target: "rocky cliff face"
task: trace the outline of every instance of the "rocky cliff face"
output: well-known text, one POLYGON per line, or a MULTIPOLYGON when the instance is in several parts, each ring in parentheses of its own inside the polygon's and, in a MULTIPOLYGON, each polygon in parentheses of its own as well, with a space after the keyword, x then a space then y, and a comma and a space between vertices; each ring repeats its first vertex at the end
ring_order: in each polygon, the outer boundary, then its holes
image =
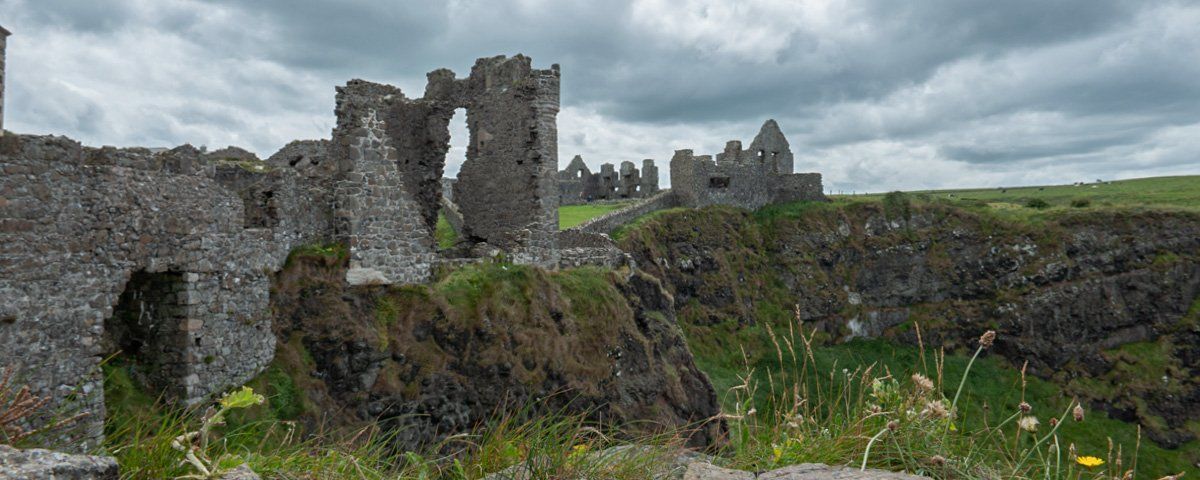
POLYGON ((1000 331, 997 353, 1018 364, 1028 360, 1031 373, 1053 379, 1115 417, 1144 424, 1152 440, 1173 447, 1200 435, 1200 311, 1200 215, 1177 213, 1083 211, 1033 223, 1000 220, 996 215, 939 205, 888 207, 879 204, 801 205, 769 208, 754 214, 719 207, 667 215, 624 237, 622 247, 673 293, 684 328, 728 323, 787 322, 798 316, 803 322, 816 323, 834 341, 859 336, 886 336, 916 343, 918 326, 926 343, 967 348, 983 329, 1000 331))
POLYGON ((272 300, 280 346, 276 362, 290 374, 303 394, 309 420, 339 418, 343 422, 378 420, 393 429, 402 447, 415 448, 467 430, 503 413, 532 415, 549 412, 582 414, 611 426, 628 426, 631 432, 687 427, 696 429, 689 443, 706 446, 722 435, 720 422, 706 422, 719 412, 716 396, 706 376, 697 369, 674 317, 673 301, 657 280, 645 274, 584 269, 553 272, 508 265, 467 266, 430 285, 398 287, 370 286, 345 287, 341 277, 344 260, 335 255, 294 255, 287 268, 276 277, 272 300))

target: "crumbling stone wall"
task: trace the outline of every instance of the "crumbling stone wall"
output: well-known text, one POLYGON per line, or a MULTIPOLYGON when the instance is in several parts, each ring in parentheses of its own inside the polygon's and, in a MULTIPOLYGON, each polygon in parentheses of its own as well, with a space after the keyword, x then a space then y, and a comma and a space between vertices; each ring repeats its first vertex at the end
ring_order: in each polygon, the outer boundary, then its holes
POLYGON ((643 198, 648 198, 656 195, 659 191, 659 171, 653 159, 644 159, 641 173, 639 195, 643 198))
POLYGON ((589 198, 585 193, 585 184, 592 178, 592 173, 580 155, 576 155, 564 170, 558 172, 558 183, 560 191, 560 204, 565 205, 579 204, 587 202, 589 198))
POLYGON ((557 64, 546 70, 532 69, 530 58, 519 55, 511 58, 499 57, 479 59, 467 79, 455 80, 451 72, 431 72, 425 98, 452 102, 455 108, 466 108, 468 128, 471 136, 465 162, 460 171, 453 196, 464 218, 463 236, 470 240, 506 251, 515 261, 549 267, 558 265, 557 245, 559 192, 557 184, 557 135, 556 118, 559 108, 559 72, 557 64))
POLYGON ((640 171, 633 162, 627 161, 621 163, 619 171, 612 163, 602 164, 599 172, 591 173, 580 156, 576 155, 566 169, 558 173, 560 193, 560 203, 565 204, 577 204, 600 200, 612 200, 642 198, 649 198, 658 192, 658 170, 652 159, 643 159, 643 166, 640 171))
MULTIPOLYGON (((336 110, 338 121, 333 133, 332 149, 337 169, 337 179, 334 196, 337 235, 349 246, 350 258, 347 281, 352 284, 418 283, 427 280, 436 257, 433 233, 440 194, 440 170, 435 180, 431 207, 420 205, 414 195, 423 178, 402 177, 399 161, 400 157, 385 120, 391 116, 392 106, 401 105, 407 110, 402 93, 395 87, 358 80, 353 80, 338 88, 336 110)), ((408 165, 406 171, 411 172, 414 166, 408 165)))
POLYGON ((0 137, 4 134, 3 126, 4 110, 4 98, 5 76, 6 50, 7 37, 11 35, 10 32, 2 27, 0 27, 0 137))
POLYGON ((442 176, 453 109, 467 108, 472 141, 464 171, 454 189, 462 210, 459 226, 467 241, 505 251, 513 261, 555 268, 558 262, 556 114, 558 110, 559 69, 533 70, 527 56, 480 58, 468 79, 456 80, 449 70, 432 71, 424 99, 408 99, 394 87, 354 79, 338 90, 333 140, 294 141, 264 162, 251 152, 232 147, 206 153, 187 145, 170 150, 87 148, 65 137, 16 135, 0 137, 0 258, 0 360, 15 362, 36 394, 52 397, 52 410, 90 411, 78 449, 92 448, 101 437, 104 413, 99 361, 121 350, 140 364, 142 379, 172 399, 191 404, 251 379, 273 359, 275 338, 270 329, 268 277, 296 246, 339 240, 350 248, 349 284, 425 282, 438 260, 433 234, 442 199, 442 176))
POLYGON ((680 206, 679 200, 670 189, 628 206, 591 219, 566 231, 578 230, 584 232, 609 234, 619 227, 642 216, 652 212, 680 206))
POLYGON ((825 201, 820 173, 792 174, 794 159, 787 142, 775 121, 767 120, 748 149, 743 149, 741 141, 728 141, 724 151, 716 155, 716 159, 709 155, 696 156, 691 149, 677 150, 670 164, 672 189, 682 206, 697 207, 717 204, 734 206, 753 210, 768 204, 802 200, 825 201))
POLYGON ((559 74, 557 65, 548 70, 534 70, 527 56, 479 58, 468 77, 460 80, 446 68, 430 72, 424 97, 410 100, 396 87, 356 80, 339 89, 338 118, 331 155, 337 161, 343 187, 337 195, 340 236, 350 242, 352 267, 348 277, 355 283, 424 282, 437 258, 433 233, 446 196, 461 215, 461 240, 481 247, 462 251, 504 251, 512 261, 550 267, 557 264, 557 210, 558 204, 556 119, 559 97, 559 74), (442 177, 449 144, 449 122, 458 108, 466 109, 470 139, 466 160, 457 178, 449 183, 442 177))
POLYGON ((273 356, 275 338, 270 330, 267 273, 279 267, 292 242, 305 235, 244 228, 243 201, 215 180, 215 168, 188 146, 155 155, 144 149, 90 149, 64 137, 7 135, 0 142, 0 239, 6 246, 0 258, 0 358, 15 361, 36 394, 54 398, 53 410, 62 407, 90 411, 80 449, 91 448, 100 437, 104 413, 99 362, 115 346, 132 348, 131 333, 140 338, 138 349, 164 370, 151 375, 169 397, 193 404, 213 393, 244 382, 263 369, 273 356), (135 310, 144 324, 134 329, 126 321, 135 310))

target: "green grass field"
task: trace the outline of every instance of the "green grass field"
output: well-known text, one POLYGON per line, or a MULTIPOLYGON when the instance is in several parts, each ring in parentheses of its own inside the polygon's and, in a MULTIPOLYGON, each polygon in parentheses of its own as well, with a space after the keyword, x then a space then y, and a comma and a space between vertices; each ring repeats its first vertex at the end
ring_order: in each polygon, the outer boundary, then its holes
MULTIPOLYGON (((915 196, 927 196, 930 200, 947 201, 985 206, 997 211, 1030 210, 1047 212, 1093 208, 1163 209, 1200 211, 1200 175, 1188 176, 1156 177, 1077 185, 1068 185, 916 191, 906 192, 915 196), (1045 202, 1044 206, 1036 204, 1038 200, 1045 202)), ((858 201, 879 201, 884 194, 834 196, 837 200, 858 201)))
POLYGON ((578 225, 593 218, 625 207, 632 203, 632 201, 621 202, 598 204, 572 205, 559 206, 559 225, 561 231, 578 225))
MULTIPOLYGON (((625 201, 612 203, 581 205, 568 205, 559 207, 559 229, 564 230, 576 226, 593 218, 630 205, 633 201, 625 201)), ((440 214, 435 232, 435 236, 439 249, 452 248, 457 240, 458 235, 446 220, 444 215, 440 214)))

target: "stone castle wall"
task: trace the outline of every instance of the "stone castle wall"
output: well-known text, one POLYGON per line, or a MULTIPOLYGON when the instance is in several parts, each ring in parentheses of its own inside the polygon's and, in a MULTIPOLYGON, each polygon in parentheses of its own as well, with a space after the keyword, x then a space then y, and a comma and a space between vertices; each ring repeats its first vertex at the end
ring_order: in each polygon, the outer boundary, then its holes
POLYGON ((660 192, 653 196, 621 209, 613 211, 591 219, 566 231, 576 230, 584 232, 609 234, 619 227, 628 223, 646 214, 656 211, 680 206, 679 199, 670 190, 660 192))
POLYGON ((433 238, 439 210, 443 208, 442 175, 449 138, 448 124, 455 108, 467 108, 472 140, 464 170, 455 188, 460 211, 455 220, 466 242, 502 250, 514 261, 552 268, 559 264, 556 123, 559 85, 559 69, 533 70, 527 56, 480 58, 468 79, 457 80, 449 70, 432 71, 424 99, 407 99, 397 88, 354 79, 337 90, 337 125, 330 140, 294 141, 265 161, 235 146, 204 154, 190 145, 156 153, 146 149, 87 148, 65 137, 17 135, 0 137, 0 262, 0 366, 15 366, 37 395, 52 398, 51 411, 88 411, 82 439, 74 444, 81 450, 94 447, 101 436, 104 413, 100 359, 121 352, 137 377, 168 398, 191 405, 256 376, 273 358, 275 342, 268 305, 271 273, 280 269, 292 248, 338 241, 349 247, 348 284, 426 282, 436 262, 457 263, 461 260, 439 258, 433 238))
POLYGON ((498 57, 478 60, 467 80, 455 80, 450 76, 432 74, 425 98, 441 98, 467 110, 467 124, 471 136, 465 161, 458 176, 453 197, 463 216, 463 235, 466 239, 504 250, 517 262, 551 267, 557 264, 557 247, 559 191, 556 180, 557 160, 557 137, 556 118, 559 108, 559 73, 557 65, 547 70, 532 69, 529 58, 519 55, 512 58, 498 57))
POLYGON ((648 198, 659 192, 658 179, 658 169, 651 158, 643 160, 642 168, 638 169, 634 163, 629 161, 622 162, 619 170, 611 163, 602 164, 600 172, 592 173, 583 161, 581 156, 576 155, 564 170, 558 172, 558 184, 561 204, 567 205, 582 204, 597 201, 648 198))
MULTIPOLYGON (((428 280, 436 255, 432 228, 415 196, 419 179, 402 176, 398 153, 385 121, 394 102, 403 98, 399 90, 389 86, 353 79, 338 90, 337 103, 338 124, 334 130, 332 145, 337 168, 337 179, 334 197, 337 236, 349 247, 350 265, 345 278, 351 284, 419 283, 428 280)), ((436 206, 432 211, 436 222, 436 206)))
POLYGON ((707 155, 696 156, 691 149, 677 150, 670 163, 671 186, 681 206, 698 207, 713 205, 728 205, 753 210, 769 204, 804 200, 825 201, 820 173, 792 174, 794 160, 789 145, 774 120, 767 120, 747 150, 743 149, 740 141, 729 141, 724 151, 714 157, 707 155))
MULTIPOLYGON (((16 359, 23 379, 38 395, 51 397, 55 406, 92 412, 85 421, 82 448, 93 446, 100 436, 104 414, 99 360, 121 349, 146 361, 142 374, 171 398, 193 404, 223 389, 243 383, 264 368, 273 356, 275 338, 270 329, 268 272, 278 269, 294 244, 325 235, 297 222, 273 229, 247 226, 243 198, 218 183, 215 165, 187 146, 154 155, 144 149, 91 149, 65 137, 9 135, 0 140, 0 238, 6 246, 0 258, 0 359, 16 359)), ((308 208, 299 196, 277 191, 276 205, 283 214, 308 208)))
POLYGON ((10 34, 7 30, 0 26, 0 136, 3 136, 4 102, 5 78, 6 54, 6 48, 7 38, 10 34))

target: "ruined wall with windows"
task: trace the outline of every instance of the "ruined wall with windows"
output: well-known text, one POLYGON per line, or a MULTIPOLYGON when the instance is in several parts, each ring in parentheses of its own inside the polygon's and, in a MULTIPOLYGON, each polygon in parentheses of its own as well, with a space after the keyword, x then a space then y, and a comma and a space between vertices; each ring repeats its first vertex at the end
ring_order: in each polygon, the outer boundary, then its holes
MULTIPOLYGON (((0 358, 16 361, 22 378, 38 395, 53 398, 52 405, 90 412, 79 447, 93 447, 100 438, 104 414, 99 361, 122 350, 140 362, 138 372, 169 398, 193 404, 223 389, 243 383, 264 368, 273 356, 274 342, 268 309, 269 272, 278 269, 292 245, 326 234, 296 224, 293 229, 247 228, 243 199, 217 181, 218 165, 203 158, 199 151, 187 146, 156 154, 144 149, 87 148, 63 136, 5 135, 0 144, 0 239, 5 245, 0 264, 0 358)), ((305 208, 286 192, 277 192, 281 211, 305 208)))
POLYGON ((803 200, 825 201, 820 173, 792 173, 794 158, 786 139, 774 120, 767 120, 747 150, 743 149, 741 141, 728 141, 724 151, 715 156, 703 155, 698 156, 690 149, 676 151, 670 163, 671 187, 680 205, 690 207, 701 207, 709 205, 729 205, 753 210, 769 204, 803 200))
POLYGON ((576 155, 564 170, 558 172, 558 180, 561 204, 580 204, 595 201, 650 198, 659 192, 658 169, 651 158, 643 160, 641 169, 637 168, 636 164, 630 161, 622 162, 619 169, 611 163, 602 164, 599 172, 592 173, 580 156, 576 155))

